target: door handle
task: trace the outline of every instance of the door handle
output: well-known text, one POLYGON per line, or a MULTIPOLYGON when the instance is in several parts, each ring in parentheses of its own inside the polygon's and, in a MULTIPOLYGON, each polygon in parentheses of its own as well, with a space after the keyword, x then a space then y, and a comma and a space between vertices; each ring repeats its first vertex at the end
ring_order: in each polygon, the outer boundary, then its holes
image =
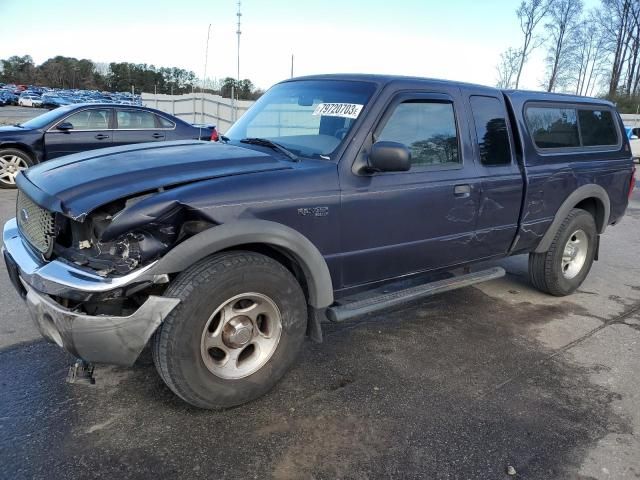
POLYGON ((471 192, 471 188, 469 184, 464 184, 462 185, 458 185, 454 186, 454 195, 458 197, 469 197, 471 192))
POLYGON ((109 137, 109 135, 103 134, 98 134, 94 137, 98 140, 108 139, 109 137))
POLYGON ((154 139, 164 138, 164 135, 159 133, 156 133, 152 134, 152 136, 154 139))

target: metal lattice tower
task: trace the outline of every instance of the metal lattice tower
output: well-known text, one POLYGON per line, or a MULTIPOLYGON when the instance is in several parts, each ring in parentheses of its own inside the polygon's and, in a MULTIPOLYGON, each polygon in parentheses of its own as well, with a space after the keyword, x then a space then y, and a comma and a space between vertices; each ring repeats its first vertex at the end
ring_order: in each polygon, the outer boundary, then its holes
POLYGON ((242 15, 241 10, 241 1, 239 0, 237 4, 238 4, 238 8, 237 15, 238 19, 237 24, 237 32, 236 30, 237 38, 237 81, 239 85, 240 79, 240 48, 241 26, 241 19, 242 15))

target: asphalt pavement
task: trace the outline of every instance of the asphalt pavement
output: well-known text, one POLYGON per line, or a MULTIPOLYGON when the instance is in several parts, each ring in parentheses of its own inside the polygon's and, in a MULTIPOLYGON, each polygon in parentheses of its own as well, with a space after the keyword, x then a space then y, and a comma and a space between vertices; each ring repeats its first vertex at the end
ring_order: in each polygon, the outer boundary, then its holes
MULTIPOLYGON (((297 365, 269 394, 245 406, 222 411, 201 411, 184 404, 163 385, 146 353, 132 369, 97 366, 95 386, 70 385, 63 382, 72 357, 40 339, 16 293, 12 289, 2 265, 0 273, 0 479, 106 478, 313 479, 419 478, 424 479, 640 479, 640 265, 637 255, 640 238, 640 196, 637 191, 625 219, 602 236, 600 259, 579 292, 564 298, 553 298, 533 290, 526 279, 526 257, 514 257, 500 263, 509 271, 505 278, 445 294, 350 323, 326 326, 324 344, 306 343, 297 365)), ((13 217, 15 194, 0 190, 0 221, 13 217)))
POLYGON ((2 106, 0 109, 0 125, 11 125, 23 122, 42 114, 48 111, 48 110, 40 108, 13 106, 2 106))

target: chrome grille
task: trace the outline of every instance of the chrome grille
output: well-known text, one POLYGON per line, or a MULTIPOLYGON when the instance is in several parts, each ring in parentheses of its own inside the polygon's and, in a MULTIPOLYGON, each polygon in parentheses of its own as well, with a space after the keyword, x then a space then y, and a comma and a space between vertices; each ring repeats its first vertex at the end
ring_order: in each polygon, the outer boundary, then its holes
POLYGON ((16 214, 18 226, 25 239, 36 249, 41 253, 46 254, 50 251, 53 244, 55 233, 55 214, 42 208, 35 203, 23 193, 19 190, 17 200, 17 209, 16 214))

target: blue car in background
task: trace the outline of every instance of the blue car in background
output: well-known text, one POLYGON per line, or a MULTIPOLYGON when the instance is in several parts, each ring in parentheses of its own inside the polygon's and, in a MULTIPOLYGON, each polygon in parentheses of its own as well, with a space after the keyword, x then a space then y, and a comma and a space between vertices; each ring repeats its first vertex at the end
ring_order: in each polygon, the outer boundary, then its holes
POLYGON ((67 98, 55 93, 46 93, 41 96, 42 102, 42 108, 53 109, 63 106, 70 105, 74 103, 71 99, 67 98))
POLYGON ((625 132, 629 141, 632 153, 634 160, 640 160, 640 127, 625 127, 625 132))
POLYGON ((192 125, 174 116, 155 109, 133 105, 99 104, 91 104, 73 104, 57 108, 32 119, 24 123, 11 126, 0 127, 0 188, 15 188, 15 179, 19 172, 33 165, 53 158, 94 149, 138 143, 189 139, 218 141, 218 134, 214 125, 192 125))
POLYGON ((0 90, 0 106, 13 105, 17 105, 18 103, 18 96, 7 90, 0 90))

